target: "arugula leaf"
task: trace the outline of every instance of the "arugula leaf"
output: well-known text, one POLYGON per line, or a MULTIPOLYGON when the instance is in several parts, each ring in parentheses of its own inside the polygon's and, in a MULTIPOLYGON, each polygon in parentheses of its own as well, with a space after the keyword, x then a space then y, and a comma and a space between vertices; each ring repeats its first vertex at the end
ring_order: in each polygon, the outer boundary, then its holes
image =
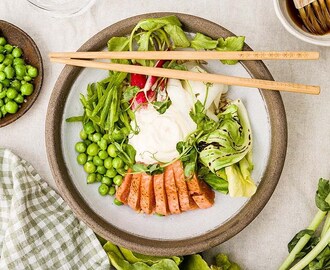
POLYGON ((211 38, 207 36, 200 33, 196 33, 196 34, 192 41, 191 42, 190 46, 196 50, 209 49, 209 50, 214 49, 217 47, 218 43, 218 41, 211 38))
POLYGON ((169 24, 164 27, 165 32, 170 36, 174 44, 174 47, 177 47, 186 48, 190 46, 190 43, 186 35, 180 26, 175 25, 171 24, 169 24))
POLYGON ((108 42, 107 44, 109 52, 110 51, 128 51, 129 49, 129 38, 127 37, 112 37, 108 42))
POLYGON ((153 106, 160 114, 164 114, 169 107, 170 107, 172 103, 171 100, 168 99, 164 101, 156 101, 152 102, 153 106))
MULTIPOLYGON (((234 37, 220 38, 218 40, 218 45, 215 49, 219 51, 240 51, 243 49, 245 38, 244 36, 236 36, 238 37, 232 36, 234 37)), ((235 60, 222 60, 220 61, 224 64, 233 65, 237 63, 239 61, 235 60)))
POLYGON ((128 102, 136 96, 136 94, 141 90, 136 86, 130 86, 128 87, 127 87, 123 93, 122 97, 122 101, 127 102, 128 102))
POLYGON ((182 25, 178 18, 176 16, 172 15, 170 16, 168 16, 160 18, 152 18, 146 19, 141 21, 137 24, 136 29, 141 28, 146 31, 154 31, 159 29, 169 24, 171 25, 180 26, 182 25))
POLYGON ((325 211, 329 211, 330 209, 330 202, 329 198, 327 198, 330 193, 330 185, 329 180, 327 180, 320 177, 318 185, 318 189, 316 193, 315 200, 317 206, 320 210, 325 211))

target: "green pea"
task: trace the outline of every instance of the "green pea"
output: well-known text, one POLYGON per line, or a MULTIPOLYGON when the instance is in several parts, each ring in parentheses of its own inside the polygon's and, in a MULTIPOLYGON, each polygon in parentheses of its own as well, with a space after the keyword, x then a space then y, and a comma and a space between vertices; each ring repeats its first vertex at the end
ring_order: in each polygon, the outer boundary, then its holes
POLYGON ((108 145, 107 141, 103 138, 101 138, 98 142, 98 144, 102 150, 106 150, 108 146, 108 145))
POLYGON ((21 57, 22 53, 22 51, 19 47, 15 47, 12 51, 12 55, 16 58, 17 58, 21 57))
POLYGON ((93 159, 93 163, 97 166, 103 166, 103 160, 98 156, 94 156, 93 159))
POLYGON ((15 99, 17 97, 18 93, 15 89, 11 88, 7 89, 7 94, 6 94, 9 99, 15 99))
POLYGON ((30 67, 29 67, 27 72, 30 77, 34 78, 38 76, 38 72, 37 68, 36 68, 32 66, 30 67))
POLYGON ((0 106, 1 108, 4 104, 4 102, 1 98, 0 100, 0 106))
POLYGON ((2 62, 2 64, 0 64, 0 71, 3 71, 5 69, 6 65, 5 66, 2 62))
POLYGON ((17 90, 20 90, 21 84, 19 80, 16 79, 11 82, 11 87, 17 90))
POLYGON ((32 80, 33 79, 29 76, 27 75, 23 77, 24 80, 28 82, 32 80))
POLYGON ((97 172, 103 175, 105 175, 107 170, 104 166, 97 166, 97 172))
POLYGON ((82 140, 86 140, 87 138, 87 133, 83 130, 81 130, 80 133, 80 137, 82 140))
POLYGON ((112 164, 115 169, 118 169, 123 167, 124 165, 124 164, 123 160, 118 157, 116 157, 115 159, 114 157, 112 164))
POLYGON ((21 92, 23 96, 28 96, 32 94, 33 92, 33 85, 30 83, 26 83, 22 85, 20 89, 21 92))
POLYGON ((87 154, 91 156, 96 156, 98 154, 99 148, 97 144, 94 143, 90 144, 87 148, 87 154))
POLYGON ((0 94, 0 99, 4 99, 2 98, 6 97, 7 89, 6 91, 5 89, 1 91, 0 94))
POLYGON ((5 103, 9 103, 7 102, 12 101, 7 97, 5 97, 4 100, 5 103))
POLYGON ((98 172, 96 175, 96 180, 97 182, 101 182, 103 175, 99 174, 98 172))
POLYGON ((124 136, 120 130, 116 129, 115 129, 111 135, 112 138, 116 141, 122 141, 124 138, 124 136))
POLYGON ((8 79, 12 79, 15 75, 15 71, 13 67, 9 66, 7 66, 4 70, 4 72, 6 76, 8 79))
POLYGON ((93 134, 88 134, 87 138, 89 138, 87 139, 93 142, 93 134))
POLYGON ((7 44, 7 42, 5 38, 4 37, 0 37, 0 45, 3 46, 7 44))
POLYGON ((105 176, 110 177, 108 178, 112 178, 116 176, 117 174, 116 170, 112 168, 110 170, 109 168, 106 172, 105 176))
POLYGON ((85 146, 89 146, 92 142, 89 140, 84 140, 84 143, 87 145, 85 146))
POLYGON ((85 153, 81 153, 77 156, 77 160, 78 164, 83 165, 87 162, 87 155, 85 153))
POLYGON ((104 196, 108 193, 109 189, 109 187, 107 185, 103 184, 102 183, 99 187, 98 192, 99 190, 100 195, 104 196))
POLYGON ((94 183, 97 179, 96 174, 94 173, 90 174, 87 176, 87 184, 89 184, 94 183))
POLYGON ((77 142, 75 145, 75 150, 80 153, 82 153, 86 152, 87 147, 85 143, 83 142, 77 142))
POLYGON ((0 109, 2 114, 2 118, 3 117, 7 114, 7 112, 4 104, 0 109))
POLYGON ((119 168, 115 170, 118 172, 117 173, 123 176, 126 174, 127 170, 126 170, 123 168, 119 168))
POLYGON ((3 54, 0 54, 0 63, 4 61, 5 57, 3 54))
POLYGON ((84 169, 86 173, 94 173, 96 170, 96 166, 92 163, 94 162, 88 161, 87 161, 84 166, 84 169))
POLYGON ((111 186, 109 189, 108 195, 109 194, 111 196, 115 195, 116 191, 115 187, 111 186))
POLYGON ((9 66, 13 63, 13 59, 11 57, 10 58, 8 54, 3 61, 3 64, 7 66, 9 66))
POLYGON ((13 60, 13 64, 14 66, 19 65, 25 65, 25 63, 24 59, 20 58, 16 58, 14 59, 13 60))
POLYGON ((126 164, 124 167, 125 170, 127 171, 129 168, 130 167, 126 164))
POLYGON ((2 71, 0 71, 0 81, 2 81, 6 79, 6 74, 2 71))
POLYGON ((109 155, 109 156, 114 158, 117 157, 117 149, 115 145, 114 144, 110 144, 107 149, 107 151, 109 155))
POLYGON ((93 136, 93 141, 96 142, 100 141, 102 137, 103 136, 99 133, 94 133, 93 136))
POLYGON ((109 157, 104 160, 104 165, 106 169, 110 169, 113 168, 112 161, 113 161, 111 157, 109 157))
POLYGON ((120 175, 116 175, 113 179, 113 183, 118 186, 120 186, 121 185, 123 181, 123 177, 120 175))
POLYGON ((124 127, 120 130, 123 135, 123 136, 127 137, 130 133, 130 129, 126 127, 124 127))
POLYGON ((123 204, 123 203, 119 201, 119 200, 115 198, 114 201, 114 203, 118 206, 124 205, 123 204))
POLYGON ((102 183, 108 185, 106 186, 111 186, 112 184, 112 179, 106 176, 103 176, 101 181, 102 183))
POLYGON ((93 156, 90 156, 88 155, 87 161, 93 161, 93 156))
POLYGON ((16 71, 16 76, 23 77, 25 76, 26 72, 26 66, 22 64, 16 64, 18 65, 14 65, 15 73, 16 71))
POLYGON ((5 50, 3 46, 1 44, 0 47, 0 53, 3 54, 5 53, 5 50))
POLYGON ((104 134, 102 138, 106 140, 108 144, 110 142, 109 135, 110 134, 104 134))
POLYGON ((8 113, 13 114, 17 112, 18 108, 18 104, 16 102, 12 101, 9 101, 5 104, 5 108, 8 113))
POLYGON ((9 87, 10 85, 10 80, 9 79, 5 79, 2 81, 1 82, 5 87, 9 87))
POLYGON ((100 152, 99 150, 98 156, 103 160, 107 159, 108 158, 108 154, 107 151, 101 150, 100 152))
POLYGON ((89 121, 90 122, 87 122, 84 126, 84 131, 88 134, 94 133, 95 131, 95 129, 93 123, 89 121))
POLYGON ((20 104, 24 102, 24 97, 22 95, 18 94, 16 98, 14 100, 15 102, 20 104))
POLYGON ((9 44, 5 44, 4 47, 7 53, 11 53, 13 49, 13 46, 9 44))

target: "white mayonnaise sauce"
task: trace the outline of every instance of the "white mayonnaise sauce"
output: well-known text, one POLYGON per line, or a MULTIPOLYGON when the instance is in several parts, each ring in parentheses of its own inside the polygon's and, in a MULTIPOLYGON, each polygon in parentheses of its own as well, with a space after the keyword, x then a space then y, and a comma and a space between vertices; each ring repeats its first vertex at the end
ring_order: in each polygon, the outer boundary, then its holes
MULTIPOLYGON (((196 82, 190 81, 183 86, 180 80, 172 79, 168 79, 167 90, 169 98, 172 102, 171 106, 167 109, 165 113, 161 114, 150 104, 145 108, 141 108, 135 112, 136 121, 139 131, 138 135, 134 135, 129 139, 129 143, 136 149, 136 161, 148 164, 153 164, 159 162, 169 162, 179 156, 179 154, 176 149, 176 145, 179 141, 183 141, 191 133, 196 130, 196 124, 191 118, 189 114, 197 98, 204 104, 207 110, 213 103, 227 89, 224 85, 216 84, 212 84, 209 88, 209 92, 205 102, 206 92, 206 85, 202 82, 196 82)), ((191 71, 206 72, 202 69, 197 67, 191 71)))

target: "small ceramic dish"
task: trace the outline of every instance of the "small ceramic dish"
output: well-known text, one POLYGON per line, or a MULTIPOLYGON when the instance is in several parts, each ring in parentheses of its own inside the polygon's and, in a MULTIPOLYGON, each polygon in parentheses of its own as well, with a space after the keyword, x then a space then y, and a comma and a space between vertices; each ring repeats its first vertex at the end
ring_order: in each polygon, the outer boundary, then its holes
POLYGON ((42 84, 43 78, 43 64, 41 55, 37 46, 31 37, 21 29, 14 25, 5 21, 0 20, 0 36, 4 36, 9 44, 20 47, 23 51, 23 56, 26 63, 32 65, 38 69, 38 75, 33 82, 34 86, 34 90, 32 94, 26 98, 26 100, 15 114, 7 114, 4 118, 0 118, 0 128, 5 126, 15 121, 25 114, 30 108, 36 100, 40 92, 42 84))
POLYGON ((286 30, 293 35, 303 41, 313 44, 323 46, 330 46, 330 34, 320 35, 315 35, 303 30, 303 29, 296 24, 290 16, 288 10, 287 5, 287 1, 294 1, 292 0, 273 0, 274 4, 275 11, 278 18, 286 30))
MULTIPOLYGON (((60 193, 78 217, 90 226, 95 232, 119 245, 144 254, 159 255, 183 255, 203 251, 227 240, 236 234, 249 224, 258 214, 268 201, 275 188, 281 173, 285 158, 287 139, 287 130, 285 112, 281 97, 279 92, 230 86, 228 97, 232 99, 240 98, 247 108, 254 136, 253 154, 255 167, 252 176, 258 185, 258 190, 252 198, 232 198, 217 193, 215 203, 211 208, 186 212, 179 215, 162 216, 138 214, 128 207, 114 205, 112 197, 108 196, 103 197, 99 195, 95 185, 87 185, 85 181, 86 175, 82 167, 77 164, 74 145, 79 139, 79 132, 81 128, 81 123, 66 123, 65 119, 70 116, 82 114, 82 109, 79 99, 79 93, 85 93, 88 83, 99 80, 107 76, 107 71, 66 66, 59 77, 49 103, 46 125, 46 142, 48 157, 53 174, 60 193)), ((114 36, 123 36, 128 34, 141 19, 168 16, 170 13, 155 13, 137 16, 119 22, 106 28, 87 41, 79 50, 84 51, 97 51, 104 50, 109 39, 114 36)), ((226 66, 217 61, 209 61, 207 67, 210 72, 272 80, 272 76, 261 61, 248 61, 232 66, 226 66)), ((182 23, 186 32, 191 33, 201 32, 213 38, 233 36, 231 32, 212 22, 193 16, 182 14, 175 14, 182 23)), ((244 50, 251 50, 246 44, 244 50)))

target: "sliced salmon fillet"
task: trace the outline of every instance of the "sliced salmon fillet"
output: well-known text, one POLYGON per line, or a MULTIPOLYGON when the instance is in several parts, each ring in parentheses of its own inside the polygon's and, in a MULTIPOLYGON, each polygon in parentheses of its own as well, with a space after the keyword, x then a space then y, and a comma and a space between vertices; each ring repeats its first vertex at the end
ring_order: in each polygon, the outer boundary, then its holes
POLYGON ((155 208, 155 212, 158 214, 164 215, 168 215, 169 213, 167 198, 165 189, 164 174, 163 172, 162 174, 158 174, 153 176, 154 187, 155 201, 156 205, 155 208))
POLYGON ((211 207, 214 203, 215 194, 213 190, 203 181, 198 180, 196 176, 194 174, 193 178, 187 181, 187 185, 189 190, 189 192, 192 197, 192 198, 198 206, 198 207, 203 209, 211 207))
POLYGON ((189 192, 185 178, 184 173, 182 162, 179 160, 172 164, 173 168, 174 176, 177 189, 178 193, 179 202, 181 211, 185 211, 192 210, 198 208, 198 207, 190 195, 189 192))
POLYGON ((141 194, 140 203, 141 209, 144 213, 149 214, 153 213, 153 212, 155 208, 155 200, 154 189, 153 176, 149 175, 145 173, 142 173, 141 182, 141 194))
POLYGON ((141 180, 142 174, 140 173, 138 174, 133 174, 132 177, 129 194, 127 202, 130 207, 136 211, 140 211, 141 207, 140 206, 141 188, 140 183, 141 185, 141 180))
POLYGON ((132 178, 131 170, 130 168, 125 176, 123 182, 117 190, 116 193, 116 199, 120 201, 125 204, 127 204, 128 197, 129 195, 132 178))
POLYGON ((164 176, 165 178, 165 187, 168 203, 169 209, 172 215, 173 214, 177 214, 181 213, 178 195, 174 175, 173 168, 172 164, 165 168, 164 176))

